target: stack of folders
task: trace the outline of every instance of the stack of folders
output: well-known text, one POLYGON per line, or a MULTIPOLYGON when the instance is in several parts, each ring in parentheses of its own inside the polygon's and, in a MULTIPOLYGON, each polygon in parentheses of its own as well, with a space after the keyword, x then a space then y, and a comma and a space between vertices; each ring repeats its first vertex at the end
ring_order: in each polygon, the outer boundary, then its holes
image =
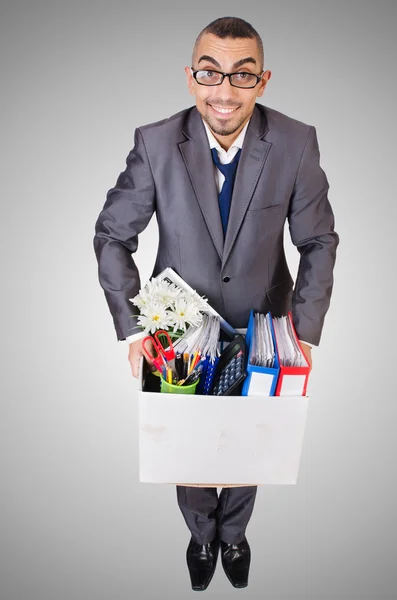
POLYGON ((202 370, 199 382, 196 389, 196 394, 206 395, 209 394, 212 384, 216 366, 219 360, 220 353, 218 347, 218 343, 220 332, 220 317, 204 314, 200 326, 190 326, 186 333, 173 343, 174 350, 176 354, 187 354, 191 356, 199 355, 204 361, 202 364, 202 370))
POLYGON ((287 316, 273 317, 270 312, 265 315, 251 311, 247 330, 246 339, 249 349, 248 355, 247 374, 242 390, 242 395, 280 396, 297 395, 306 395, 306 391, 310 369, 308 362, 300 346, 293 323, 291 311, 287 316))

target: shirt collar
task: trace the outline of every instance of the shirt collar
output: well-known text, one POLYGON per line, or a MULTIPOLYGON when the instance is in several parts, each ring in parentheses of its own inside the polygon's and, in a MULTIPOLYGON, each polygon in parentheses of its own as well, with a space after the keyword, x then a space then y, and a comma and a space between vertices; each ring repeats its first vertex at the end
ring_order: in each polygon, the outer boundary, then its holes
MULTIPOLYGON (((210 130, 206 122, 202 119, 207 135, 209 143, 211 149, 216 148, 218 152, 222 152, 227 153, 220 145, 210 130)), ((245 136, 250 120, 249 120, 244 127, 232 145, 229 149, 230 150, 235 147, 236 148, 242 148, 245 136)))

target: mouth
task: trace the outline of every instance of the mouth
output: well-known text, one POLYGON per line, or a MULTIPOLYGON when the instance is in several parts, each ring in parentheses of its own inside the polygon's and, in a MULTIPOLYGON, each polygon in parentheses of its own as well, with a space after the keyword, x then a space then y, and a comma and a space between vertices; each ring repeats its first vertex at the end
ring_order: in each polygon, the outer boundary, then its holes
POLYGON ((226 117, 233 115, 240 107, 227 108, 214 105, 208 103, 208 105, 217 116, 226 117))

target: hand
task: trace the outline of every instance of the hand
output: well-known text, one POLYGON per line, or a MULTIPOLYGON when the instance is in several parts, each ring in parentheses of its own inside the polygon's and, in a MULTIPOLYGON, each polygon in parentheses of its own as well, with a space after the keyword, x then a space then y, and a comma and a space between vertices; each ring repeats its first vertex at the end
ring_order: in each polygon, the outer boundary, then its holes
POLYGON ((302 342, 300 342, 301 347, 308 361, 310 366, 310 370, 312 369, 312 365, 311 348, 310 346, 302 342))
MULTIPOLYGON (((129 349, 128 360, 131 366, 132 374, 135 378, 139 378, 139 365, 141 357, 144 356, 150 367, 153 372, 157 370, 154 364, 144 355, 142 347, 142 338, 129 344, 129 349)), ((154 354, 154 349, 152 344, 148 342, 149 349, 152 349, 154 354)))

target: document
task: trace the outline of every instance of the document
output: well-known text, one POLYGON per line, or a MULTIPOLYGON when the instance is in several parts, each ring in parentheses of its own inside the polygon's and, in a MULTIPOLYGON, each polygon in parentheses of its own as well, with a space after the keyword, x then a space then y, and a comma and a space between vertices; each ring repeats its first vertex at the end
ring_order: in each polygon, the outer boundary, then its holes
POLYGON ((307 366, 307 361, 302 351, 299 346, 299 344, 292 326, 291 320, 286 316, 272 318, 277 341, 280 363, 282 366, 303 367, 307 366))

